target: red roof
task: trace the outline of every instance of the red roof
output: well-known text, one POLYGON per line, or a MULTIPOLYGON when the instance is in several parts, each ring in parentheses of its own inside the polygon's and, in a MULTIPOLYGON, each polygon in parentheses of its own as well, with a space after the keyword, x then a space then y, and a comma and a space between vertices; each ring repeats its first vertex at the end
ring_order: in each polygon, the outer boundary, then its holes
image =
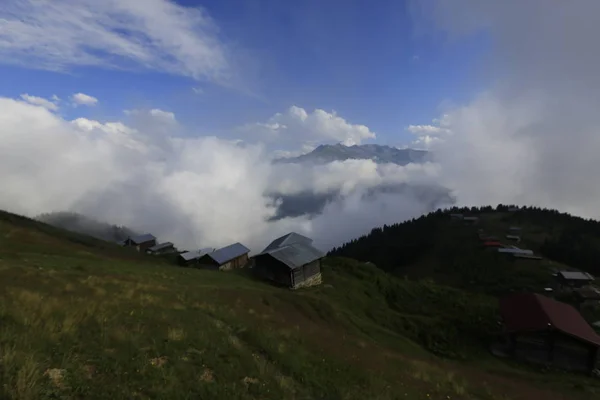
POLYGON ((510 332, 529 331, 536 331, 550 329, 555 329, 561 332, 600 347, 600 337, 583 318, 579 312, 572 306, 549 298, 538 294, 530 293, 522 293, 508 296, 500 300, 500 312, 506 327, 510 332))
POLYGON ((484 246, 494 246, 501 247, 502 245, 503 244, 497 241, 486 241, 485 243, 484 241, 484 246))

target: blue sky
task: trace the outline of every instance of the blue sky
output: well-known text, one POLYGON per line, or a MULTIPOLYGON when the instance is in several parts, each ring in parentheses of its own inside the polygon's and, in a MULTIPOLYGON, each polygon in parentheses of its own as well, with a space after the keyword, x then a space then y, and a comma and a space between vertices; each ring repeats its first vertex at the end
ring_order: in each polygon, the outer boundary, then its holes
POLYGON ((486 50, 486 43, 481 37, 473 36, 452 42, 442 34, 417 35, 409 6, 403 1, 377 1, 347 0, 284 2, 273 0, 229 1, 205 0, 179 0, 184 12, 194 7, 202 7, 219 31, 215 35, 231 55, 230 63, 237 75, 235 83, 224 85, 212 79, 188 77, 158 69, 134 68, 123 70, 94 65, 65 65, 61 72, 32 68, 37 62, 0 65, 0 96, 17 97, 23 93, 48 98, 55 94, 64 99, 79 91, 100 99, 96 107, 62 108, 61 112, 66 118, 85 117, 103 120, 122 118, 122 110, 136 108, 157 108, 175 113, 189 135, 210 134, 233 136, 231 128, 245 124, 266 121, 273 115, 295 105, 310 111, 318 108, 330 112, 334 110, 349 123, 366 125, 377 134, 377 142, 395 145, 409 143, 413 137, 404 129, 410 124, 426 124, 440 114, 440 104, 448 101, 460 103, 469 99, 482 85, 472 72, 486 50), (201 88, 202 94, 195 93, 191 88, 201 88))

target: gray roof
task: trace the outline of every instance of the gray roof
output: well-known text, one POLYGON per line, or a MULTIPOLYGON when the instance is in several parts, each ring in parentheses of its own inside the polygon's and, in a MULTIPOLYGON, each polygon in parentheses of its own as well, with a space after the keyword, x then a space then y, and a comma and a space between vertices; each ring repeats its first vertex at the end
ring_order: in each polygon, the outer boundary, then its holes
POLYGON ((179 255, 186 261, 191 261, 191 260, 199 258, 207 253, 206 251, 199 250, 197 251, 190 251, 182 253, 179 255))
POLYGON ((297 243, 302 243, 310 245, 314 241, 309 238, 294 232, 290 232, 290 233, 278 238, 273 241, 264 249, 262 253, 264 253, 277 248, 297 243))
POLYGON ((295 243, 290 245, 276 248, 266 252, 259 254, 259 256, 268 254, 269 255, 286 265, 291 269, 294 269, 319 259, 325 257, 324 253, 314 247, 310 244, 302 243, 295 243))
POLYGON ((133 243, 138 244, 144 243, 152 240, 156 240, 156 236, 155 238, 152 234, 141 234, 143 235, 134 236, 129 238, 133 243))
POLYGON ((175 246, 174 245, 174 244, 170 242, 166 242, 164 243, 158 244, 148 249, 150 251, 157 251, 171 247, 175 246))
POLYGON ((520 249, 513 246, 512 248, 500 248, 499 247, 498 252, 502 253, 523 254, 533 255, 533 251, 528 249, 520 249))
POLYGON ((570 280, 594 280, 594 277, 590 274, 584 272, 574 271, 560 271, 558 274, 564 277, 565 279, 570 280))
POLYGON ((234 244, 221 248, 211 253, 205 254, 208 256, 220 265, 224 264, 228 262, 249 252, 250 250, 238 242, 234 244))

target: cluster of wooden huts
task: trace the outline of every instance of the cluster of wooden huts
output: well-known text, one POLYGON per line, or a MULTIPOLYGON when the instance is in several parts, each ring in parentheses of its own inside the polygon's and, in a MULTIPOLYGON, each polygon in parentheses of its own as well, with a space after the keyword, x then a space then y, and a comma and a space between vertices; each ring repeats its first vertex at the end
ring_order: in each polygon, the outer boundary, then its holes
MULTIPOLYGON (((498 236, 487 235, 483 229, 479 229, 478 232, 479 238, 484 248, 493 250, 511 257, 515 258, 533 260, 542 260, 542 257, 535 255, 533 251, 529 249, 523 249, 514 245, 503 243, 498 236)), ((521 228, 513 226, 508 229, 508 233, 505 235, 505 239, 519 243, 521 242, 521 238, 520 234, 521 228)))
MULTIPOLYGON (((515 293, 500 299, 499 304, 503 334, 499 342, 494 345, 495 352, 521 360, 569 370, 589 372, 600 369, 600 336, 574 306, 537 293, 515 293)), ((600 290, 592 285, 595 279, 591 274, 579 271, 555 270, 554 279, 544 291, 552 294, 556 289, 562 292, 568 291, 580 297, 580 304, 590 301, 600 302, 600 290)), ((520 248, 512 244, 505 243, 497 236, 489 235, 479 227, 478 236, 482 246, 489 251, 496 251, 518 259, 533 260, 543 260, 540 256, 534 254, 533 250, 520 248)), ((503 239, 521 244, 521 227, 511 225, 503 239)), ((465 221, 466 217, 461 214, 452 214, 451 219, 465 221)), ((477 224, 480 220, 476 217, 469 217, 468 224, 477 224)))
POLYGON ((252 257, 249 257, 250 249, 238 242, 218 249, 208 248, 192 251, 179 252, 171 242, 157 243, 156 237, 150 234, 145 234, 129 238, 119 243, 123 246, 135 248, 137 251, 155 255, 170 254, 177 253, 177 262, 180 266, 213 270, 229 270, 250 267, 256 275, 279 285, 295 289, 302 287, 317 285, 322 283, 321 268, 321 260, 326 256, 323 252, 313 246, 313 240, 295 232, 291 232, 272 241, 264 250, 252 257))

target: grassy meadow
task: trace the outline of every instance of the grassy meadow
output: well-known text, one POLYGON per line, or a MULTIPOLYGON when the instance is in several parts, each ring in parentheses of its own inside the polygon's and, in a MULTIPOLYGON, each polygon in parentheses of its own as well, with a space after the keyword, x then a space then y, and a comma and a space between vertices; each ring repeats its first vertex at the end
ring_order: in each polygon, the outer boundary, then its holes
POLYGON ((247 271, 223 272, 180 268, 103 242, 59 230, 8 214, 0 215, 0 399, 411 399, 589 399, 600 395, 600 383, 585 377, 528 368, 492 358, 485 346, 495 332, 496 307, 494 298, 465 292, 428 281, 411 281, 393 277, 372 266, 342 258, 327 258, 323 268, 324 286, 295 291, 274 287, 253 278, 247 271))

